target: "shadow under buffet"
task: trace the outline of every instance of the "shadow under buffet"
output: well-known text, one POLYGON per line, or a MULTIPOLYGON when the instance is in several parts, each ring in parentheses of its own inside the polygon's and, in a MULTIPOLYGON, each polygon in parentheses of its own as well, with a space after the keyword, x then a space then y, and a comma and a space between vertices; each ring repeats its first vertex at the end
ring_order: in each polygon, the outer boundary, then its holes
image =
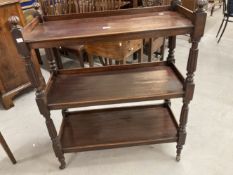
POLYGON ((14 16, 9 19, 12 27, 12 34, 15 39, 18 51, 24 60, 31 81, 36 90, 36 100, 40 113, 44 116, 55 154, 59 161, 61 170, 66 167, 64 153, 100 149, 147 144, 177 142, 177 152, 176 161, 180 160, 181 151, 185 142, 189 104, 193 97, 194 89, 194 74, 197 65, 198 51, 198 44, 204 32, 206 17, 206 13, 203 8, 207 2, 202 0, 198 0, 198 9, 194 12, 182 7, 178 0, 173 0, 170 6, 131 9, 101 12, 55 16, 38 16, 21 31, 18 25, 18 18, 14 16), (94 68, 59 70, 54 61, 54 48, 69 44, 82 44, 100 41, 125 40, 160 36, 169 37, 169 53, 166 61, 127 65, 119 65, 94 68), (184 79, 175 65, 174 51, 176 46, 176 36, 184 34, 191 34, 191 46, 187 64, 187 75, 184 79), (46 48, 50 50, 48 57, 50 67, 51 77, 46 85, 43 77, 39 74, 40 70, 34 68, 31 60, 30 49, 46 48), (69 108, 94 105, 115 104, 126 102, 148 101, 146 100, 164 100, 164 104, 136 107, 130 107, 94 110, 83 112, 69 112, 69 108), (170 107, 172 98, 184 98, 179 123, 175 119, 170 107), (58 135, 50 115, 50 110, 62 110, 63 120, 58 135))

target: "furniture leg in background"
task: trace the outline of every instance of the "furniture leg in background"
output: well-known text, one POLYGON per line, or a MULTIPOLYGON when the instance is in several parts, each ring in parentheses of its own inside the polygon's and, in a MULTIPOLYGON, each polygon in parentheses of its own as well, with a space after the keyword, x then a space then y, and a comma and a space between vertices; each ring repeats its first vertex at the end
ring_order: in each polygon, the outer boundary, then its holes
POLYGON ((223 0, 223 14, 224 16, 221 24, 217 34, 216 37, 217 38, 219 34, 220 34, 219 40, 218 38, 218 43, 220 42, 223 35, 226 29, 228 22, 233 22, 233 21, 230 20, 230 17, 233 17, 233 2, 232 0, 228 0, 226 3, 226 0, 223 0), (221 33, 221 34, 220 35, 221 28, 222 30, 222 26, 223 28, 223 29, 221 33), (223 25, 223 24, 224 24, 224 28, 223 25), (224 23, 225 22, 225 25, 224 23))
POLYGON ((5 109, 8 109, 14 106, 13 99, 15 97, 23 92, 28 89, 31 85, 25 69, 23 61, 21 60, 16 48, 14 41, 11 35, 9 26, 8 19, 11 15, 15 15, 19 16, 20 20, 20 25, 25 26, 25 22, 22 10, 18 1, 1 0, 0 3, 0 101, 5 109))
POLYGON ((17 162, 12 153, 4 138, 1 133, 0 131, 0 143, 7 154, 13 164, 16 164, 17 162))
POLYGON ((215 7, 218 6, 220 7, 218 8, 221 8, 223 3, 223 1, 221 0, 209 0, 210 8, 211 12, 210 16, 213 16, 214 10, 215 12, 215 7))

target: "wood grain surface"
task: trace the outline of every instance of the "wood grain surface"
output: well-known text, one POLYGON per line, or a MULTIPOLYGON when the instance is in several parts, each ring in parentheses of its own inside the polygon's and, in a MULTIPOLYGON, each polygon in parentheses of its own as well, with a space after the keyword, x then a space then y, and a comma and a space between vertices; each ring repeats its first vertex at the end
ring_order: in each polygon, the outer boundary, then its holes
POLYGON ((169 142, 175 142, 177 138, 177 130, 178 126, 170 109, 161 105, 156 106, 152 106, 136 107, 111 109, 88 111, 84 112, 80 112, 68 114, 68 116, 64 118, 62 125, 60 138, 62 146, 64 152, 69 152, 89 150, 97 149, 112 148, 117 147, 138 145, 169 142))
POLYGON ((80 40, 88 42, 99 40, 107 40, 105 38, 114 39, 110 37, 119 37, 119 36, 127 38, 134 37, 135 40, 135 35, 139 33, 138 38, 143 38, 144 34, 150 33, 152 32, 167 31, 167 36, 170 30, 179 30, 178 34, 183 33, 191 32, 193 25, 191 21, 180 14, 176 12, 170 11, 166 11, 162 12, 154 12, 142 13, 118 15, 113 16, 91 17, 78 19, 64 20, 49 21, 35 27, 33 31, 29 32, 28 31, 23 33, 24 38, 25 42, 29 43, 33 43, 50 42, 50 48, 52 43, 56 41, 61 41, 54 45, 62 45, 63 41, 72 40, 72 39, 76 41, 80 40))
POLYGON ((142 65, 138 65, 135 69, 134 65, 124 66, 120 70, 117 65, 109 68, 102 68, 98 73, 93 67, 89 72, 83 73, 75 73, 71 74, 70 71, 65 71, 61 74, 58 74, 51 79, 48 91, 47 100, 50 109, 61 109, 71 107, 106 104, 137 101, 148 100, 157 100, 167 98, 173 98, 182 97, 184 93, 183 84, 179 78, 179 75, 169 66, 163 65, 154 67, 152 63, 150 68, 147 63, 148 68, 142 65), (113 67, 117 68, 115 71, 113 67))

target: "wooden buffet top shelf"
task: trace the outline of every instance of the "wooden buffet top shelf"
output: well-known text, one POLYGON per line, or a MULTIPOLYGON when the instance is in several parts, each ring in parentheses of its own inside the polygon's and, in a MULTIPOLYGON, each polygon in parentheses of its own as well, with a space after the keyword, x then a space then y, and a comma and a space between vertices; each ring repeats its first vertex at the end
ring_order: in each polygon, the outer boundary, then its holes
POLYGON ((28 30, 26 26, 23 36, 26 43, 30 43, 32 47, 46 47, 46 42, 49 42, 49 47, 56 46, 72 42, 79 42, 83 43, 88 42, 115 40, 120 38, 121 40, 128 39, 142 38, 148 36, 157 35, 162 36, 160 35, 168 36, 171 30, 173 31, 174 35, 189 33, 192 31, 193 27, 192 21, 180 13, 178 12, 168 10, 169 7, 165 6, 160 8, 156 7, 148 8, 130 9, 114 11, 100 12, 88 13, 84 14, 62 15, 58 17, 56 16, 46 16, 44 23, 35 25, 28 30))

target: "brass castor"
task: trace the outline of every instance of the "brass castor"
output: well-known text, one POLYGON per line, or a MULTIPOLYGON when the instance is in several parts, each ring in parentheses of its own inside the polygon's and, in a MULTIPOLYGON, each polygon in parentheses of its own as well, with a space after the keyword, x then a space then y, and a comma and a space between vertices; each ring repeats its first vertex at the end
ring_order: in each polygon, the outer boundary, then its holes
POLYGON ((176 157, 176 161, 179 162, 181 158, 180 155, 177 155, 176 157))

